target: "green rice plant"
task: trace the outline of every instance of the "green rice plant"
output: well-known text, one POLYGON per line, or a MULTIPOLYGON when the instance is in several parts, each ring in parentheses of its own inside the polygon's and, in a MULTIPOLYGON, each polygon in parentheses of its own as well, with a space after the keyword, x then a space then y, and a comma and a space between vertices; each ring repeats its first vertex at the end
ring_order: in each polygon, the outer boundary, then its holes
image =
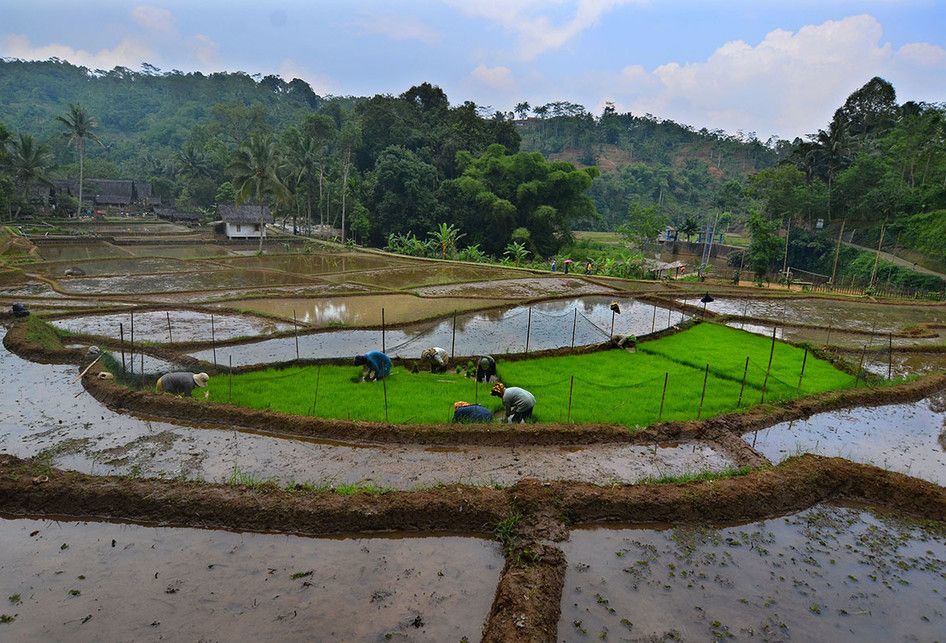
MULTIPOLYGON (((771 339, 723 326, 703 323, 681 333, 639 344, 636 351, 614 350, 504 362, 500 359, 499 376, 507 386, 521 386, 534 394, 537 400, 533 421, 617 424, 633 429, 657 422, 706 418, 751 407, 762 401, 763 386, 767 403, 853 386, 855 377, 797 347, 776 340, 771 372, 766 378, 771 339), (801 388, 798 384, 803 360, 805 367, 801 388), (745 370, 747 355, 751 366, 745 370)), ((455 401, 477 402, 494 411, 501 411, 501 400, 490 396, 490 386, 478 384, 464 373, 415 373, 398 366, 384 382, 359 382, 360 369, 354 366, 326 365, 255 371, 232 376, 232 395, 228 376, 211 378, 209 388, 211 401, 296 414, 347 420, 426 424, 450 422, 455 401)))
POLYGON ((60 332, 51 324, 34 315, 32 315, 26 318, 26 337, 31 343, 36 344, 46 349, 62 349, 63 345, 60 332))
POLYGON ((680 474, 645 478, 639 481, 638 484, 674 484, 694 482, 699 482, 728 479, 747 475, 755 470, 752 466, 743 466, 741 467, 730 467, 717 471, 687 472, 680 474))

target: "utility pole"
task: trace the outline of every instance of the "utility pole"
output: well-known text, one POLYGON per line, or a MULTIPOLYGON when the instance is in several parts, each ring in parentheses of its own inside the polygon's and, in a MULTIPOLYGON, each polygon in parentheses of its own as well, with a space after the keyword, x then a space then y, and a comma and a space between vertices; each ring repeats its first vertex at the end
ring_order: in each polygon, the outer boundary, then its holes
POLYGON ((843 235, 846 222, 846 219, 842 220, 842 224, 840 230, 836 247, 830 283, 833 286, 835 282, 837 267, 839 259, 840 248, 842 243, 843 235))
POLYGON ((883 222, 881 231, 880 238, 875 256, 875 260, 871 274, 869 285, 872 288, 874 284, 879 261, 879 257, 884 238, 885 230, 885 222, 883 222))

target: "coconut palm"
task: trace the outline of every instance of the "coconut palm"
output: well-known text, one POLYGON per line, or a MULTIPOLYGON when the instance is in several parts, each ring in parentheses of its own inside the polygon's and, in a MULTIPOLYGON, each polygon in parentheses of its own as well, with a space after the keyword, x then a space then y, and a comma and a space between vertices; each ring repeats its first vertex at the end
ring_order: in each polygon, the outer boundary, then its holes
POLYGON ((459 229, 452 225, 442 223, 435 229, 427 234, 440 250, 442 259, 446 259, 448 251, 457 247, 457 243, 465 234, 460 233, 459 229))
POLYGON ((278 176, 281 164, 276 144, 271 137, 255 134, 240 146, 228 168, 234 177, 234 185, 237 191, 237 202, 242 203, 251 200, 259 206, 259 218, 260 234, 259 251, 262 253, 264 224, 263 219, 265 201, 267 196, 271 196, 278 200, 284 200, 288 191, 278 176))
POLYGON ((23 204, 28 202, 30 190, 34 183, 39 183, 48 186, 52 185, 46 175, 53 165, 49 150, 44 146, 35 142, 32 136, 21 134, 18 139, 11 140, 6 146, 8 154, 4 164, 12 177, 22 191, 22 201, 14 216, 18 216, 23 204))
POLYGON ((96 122, 83 107, 77 104, 70 104, 68 115, 56 117, 58 121, 67 128, 63 135, 68 138, 70 144, 75 144, 79 160, 79 170, 78 201, 76 215, 81 214, 84 171, 84 158, 86 146, 86 140, 91 140, 105 147, 94 131, 97 126, 96 122))
MULTIPOLYGON (((312 137, 305 134, 296 138, 292 138, 286 148, 286 165, 287 175, 294 192, 305 191, 306 218, 307 228, 311 229, 312 207, 312 197, 321 167, 321 145, 312 137)), ((297 233, 297 207, 293 214, 293 233, 297 233)))

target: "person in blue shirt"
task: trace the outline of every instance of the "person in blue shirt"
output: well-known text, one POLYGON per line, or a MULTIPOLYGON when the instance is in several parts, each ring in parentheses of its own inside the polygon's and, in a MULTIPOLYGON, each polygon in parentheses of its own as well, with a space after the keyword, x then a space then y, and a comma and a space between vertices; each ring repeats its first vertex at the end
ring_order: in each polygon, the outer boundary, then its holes
POLYGON ((392 363, 390 359, 385 353, 378 351, 371 351, 363 355, 357 355, 354 360, 355 365, 364 366, 366 371, 365 375, 365 379, 371 381, 383 379, 389 375, 392 367, 392 363))
POLYGON ((485 407, 481 405, 466 403, 468 402, 459 401, 454 404, 454 410, 453 423, 489 423, 493 421, 493 414, 485 407))

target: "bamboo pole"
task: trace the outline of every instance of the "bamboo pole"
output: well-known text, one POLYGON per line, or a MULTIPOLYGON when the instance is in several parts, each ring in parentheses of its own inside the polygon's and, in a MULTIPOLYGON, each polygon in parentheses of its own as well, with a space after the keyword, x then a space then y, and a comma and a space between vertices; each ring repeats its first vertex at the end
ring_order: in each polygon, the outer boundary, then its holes
POLYGON ((233 375, 232 366, 232 353, 228 357, 229 361, 228 376, 228 403, 232 403, 232 373, 233 375))
POLYGON ((669 372, 665 372, 665 377, 660 405, 658 416, 658 420, 662 419, 662 416, 664 408, 665 399, 668 383, 669 376, 669 372))
POLYGON ((767 389, 767 384, 770 374, 773 360, 777 327, 774 326, 773 328, 770 352, 768 363, 762 389, 760 403, 764 403, 767 389))
POLYGON ((126 371, 125 350, 123 324, 119 321, 120 339, 120 344, 122 363, 122 369, 124 373, 126 371))
POLYGON ((749 356, 747 355, 745 362, 744 373, 741 384, 740 392, 739 397, 737 403, 737 408, 741 407, 747 377, 749 362, 749 356))
POLYGON ((318 364, 317 367, 316 379, 314 396, 313 403, 313 409, 312 414, 315 415, 317 406, 318 395, 319 389, 321 364, 318 364))
POLYGON ((531 332, 532 306, 530 306, 528 310, 527 334, 526 338, 525 349, 525 353, 528 353, 530 344, 531 332))
POLYGON ((168 333, 169 339, 169 343, 173 343, 172 330, 170 316, 169 311, 166 311, 167 321, 168 333))
POLYGON ((798 392, 801 392, 802 383, 809 351, 806 346, 805 350, 798 383, 798 392))
POLYGON ((212 353, 213 357, 213 363, 216 368, 217 365, 216 351, 215 336, 215 330, 214 315, 212 314, 210 315, 211 327, 212 353))
POLYGON ((132 310, 130 313, 130 339, 129 356, 130 370, 133 376, 134 374, 134 313, 132 310))
POLYGON ((892 333, 888 333, 888 380, 892 379, 892 333))
POLYGON ((575 347, 576 336, 577 322, 577 317, 578 313, 577 306, 574 310, 573 326, 571 338, 571 348, 575 347))
POLYGON ((706 389, 707 385, 709 368, 709 364, 707 362, 704 374, 704 378, 701 395, 698 411, 697 419, 701 418, 702 411, 704 403, 706 389))
POLYGON ((297 362, 300 357, 299 345, 298 332, 297 318, 295 309, 293 311, 294 333, 296 357, 297 362))
POLYGON ((651 330, 652 334, 655 330, 656 320, 657 307, 655 303, 653 306, 652 332, 651 330))
POLYGON ((452 326, 451 349, 451 360, 453 360, 455 356, 455 345, 456 333, 457 319, 457 315, 456 310, 453 315, 452 326))
POLYGON ((567 410, 567 423, 570 423, 571 421, 572 399, 574 380, 573 374, 570 378, 569 391, 568 403, 567 410))
POLYGON ((386 330, 385 313, 385 309, 383 306, 381 309, 381 320, 382 342, 382 352, 386 352, 386 330))

